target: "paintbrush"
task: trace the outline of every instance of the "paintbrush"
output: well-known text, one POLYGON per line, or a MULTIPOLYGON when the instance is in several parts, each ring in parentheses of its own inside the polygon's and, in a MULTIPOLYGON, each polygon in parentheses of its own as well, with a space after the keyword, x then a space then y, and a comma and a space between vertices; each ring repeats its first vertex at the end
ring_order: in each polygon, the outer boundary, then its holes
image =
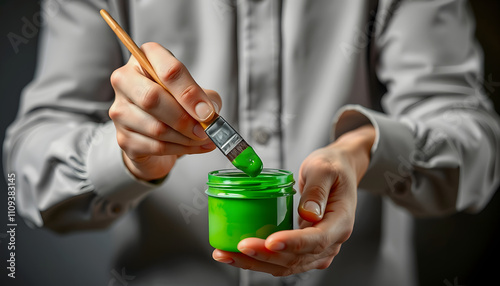
MULTIPOLYGON (((199 122, 208 136, 236 168, 240 169, 248 175, 254 177, 261 173, 263 166, 262 162, 254 150, 229 124, 222 116, 215 114, 209 122, 199 122)), ((113 18, 106 10, 102 9, 100 13, 103 18, 130 52, 138 61, 143 69, 150 75, 153 80, 167 91, 169 91, 167 87, 163 84, 149 61, 141 49, 135 43, 131 38, 113 18)))

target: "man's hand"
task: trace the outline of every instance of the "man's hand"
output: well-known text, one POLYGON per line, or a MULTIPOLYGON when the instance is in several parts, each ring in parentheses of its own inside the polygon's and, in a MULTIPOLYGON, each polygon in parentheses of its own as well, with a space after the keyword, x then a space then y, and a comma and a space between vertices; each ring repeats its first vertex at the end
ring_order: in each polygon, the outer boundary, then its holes
POLYGON ((341 136, 338 140, 326 147, 315 151, 306 158, 301 167, 299 177, 299 190, 301 194, 301 199, 299 205, 299 220, 301 229, 276 232, 266 239, 250 238, 244 239, 238 244, 238 248, 242 253, 228 252, 216 249, 213 253, 213 258, 220 262, 227 263, 236 267, 269 273, 276 276, 285 276, 314 269, 326 269, 339 252, 342 244, 349 238, 353 228, 357 198, 357 185, 367 170, 370 158, 370 151, 375 138, 375 128, 370 125, 366 125, 341 136))
POLYGON ((147 43, 141 47, 160 78, 169 91, 164 90, 161 86, 150 79, 132 55, 128 63, 114 72, 111 77, 111 82, 115 92, 115 100, 109 111, 109 115, 114 122, 117 132, 117 141, 123 151, 124 162, 128 169, 139 179, 150 180, 162 178, 169 173, 177 158, 185 154, 203 153, 215 149, 215 145, 208 138, 199 122, 204 122, 212 118, 221 105, 221 98, 215 91, 202 89, 193 79, 184 65, 179 61, 167 50, 158 44, 154 43, 147 43))

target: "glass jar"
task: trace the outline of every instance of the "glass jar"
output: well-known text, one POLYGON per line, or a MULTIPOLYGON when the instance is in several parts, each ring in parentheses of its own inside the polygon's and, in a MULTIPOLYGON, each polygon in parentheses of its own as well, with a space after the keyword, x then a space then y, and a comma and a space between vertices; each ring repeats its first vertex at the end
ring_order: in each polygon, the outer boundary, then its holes
POLYGON ((295 183, 292 172, 276 169, 265 169, 256 177, 251 177, 236 169, 212 171, 208 175, 207 192, 208 199, 209 241, 213 248, 234 252, 239 252, 237 246, 240 241, 249 237, 266 238, 272 233, 293 228, 293 195, 297 192, 292 188, 295 183))

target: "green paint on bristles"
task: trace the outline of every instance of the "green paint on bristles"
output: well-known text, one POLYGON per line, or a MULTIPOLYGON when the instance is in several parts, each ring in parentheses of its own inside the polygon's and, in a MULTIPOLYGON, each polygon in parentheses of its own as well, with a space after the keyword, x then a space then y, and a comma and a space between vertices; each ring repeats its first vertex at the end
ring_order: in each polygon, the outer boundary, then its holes
POLYGON ((233 165, 251 177, 255 177, 259 175, 263 168, 263 164, 260 158, 255 152, 252 147, 249 146, 238 155, 232 162, 233 165))

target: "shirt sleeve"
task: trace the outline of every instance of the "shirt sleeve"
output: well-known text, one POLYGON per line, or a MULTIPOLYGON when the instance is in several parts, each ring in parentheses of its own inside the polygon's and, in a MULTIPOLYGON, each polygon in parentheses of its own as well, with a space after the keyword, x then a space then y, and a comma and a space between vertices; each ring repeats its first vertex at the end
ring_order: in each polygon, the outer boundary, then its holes
POLYGON ((116 141, 115 129, 108 116, 108 109, 114 99, 114 93, 109 82, 109 77, 113 70, 122 65, 123 59, 119 44, 111 30, 100 17, 99 10, 107 7, 106 1, 45 1, 42 5, 44 24, 40 37, 37 69, 34 80, 23 90, 19 111, 15 122, 9 127, 4 144, 4 169, 8 172, 16 172, 18 182, 16 198, 19 213, 30 226, 47 227, 59 232, 105 227, 140 201, 155 185, 136 180, 124 165, 121 151, 116 141))
POLYGON ((387 91, 382 100, 383 114, 360 106, 347 106, 338 113, 334 132, 336 137, 363 124, 370 123, 376 128, 377 136, 372 151, 369 168, 359 187, 380 195, 385 195, 417 216, 429 216, 450 214, 458 211, 477 212, 484 208, 498 187, 500 175, 500 122, 482 88, 482 56, 480 48, 474 38, 474 21, 466 1, 439 0, 435 1, 401 1, 401 5, 390 15, 391 19, 375 40, 377 55, 376 73, 380 82, 386 87, 387 91))

